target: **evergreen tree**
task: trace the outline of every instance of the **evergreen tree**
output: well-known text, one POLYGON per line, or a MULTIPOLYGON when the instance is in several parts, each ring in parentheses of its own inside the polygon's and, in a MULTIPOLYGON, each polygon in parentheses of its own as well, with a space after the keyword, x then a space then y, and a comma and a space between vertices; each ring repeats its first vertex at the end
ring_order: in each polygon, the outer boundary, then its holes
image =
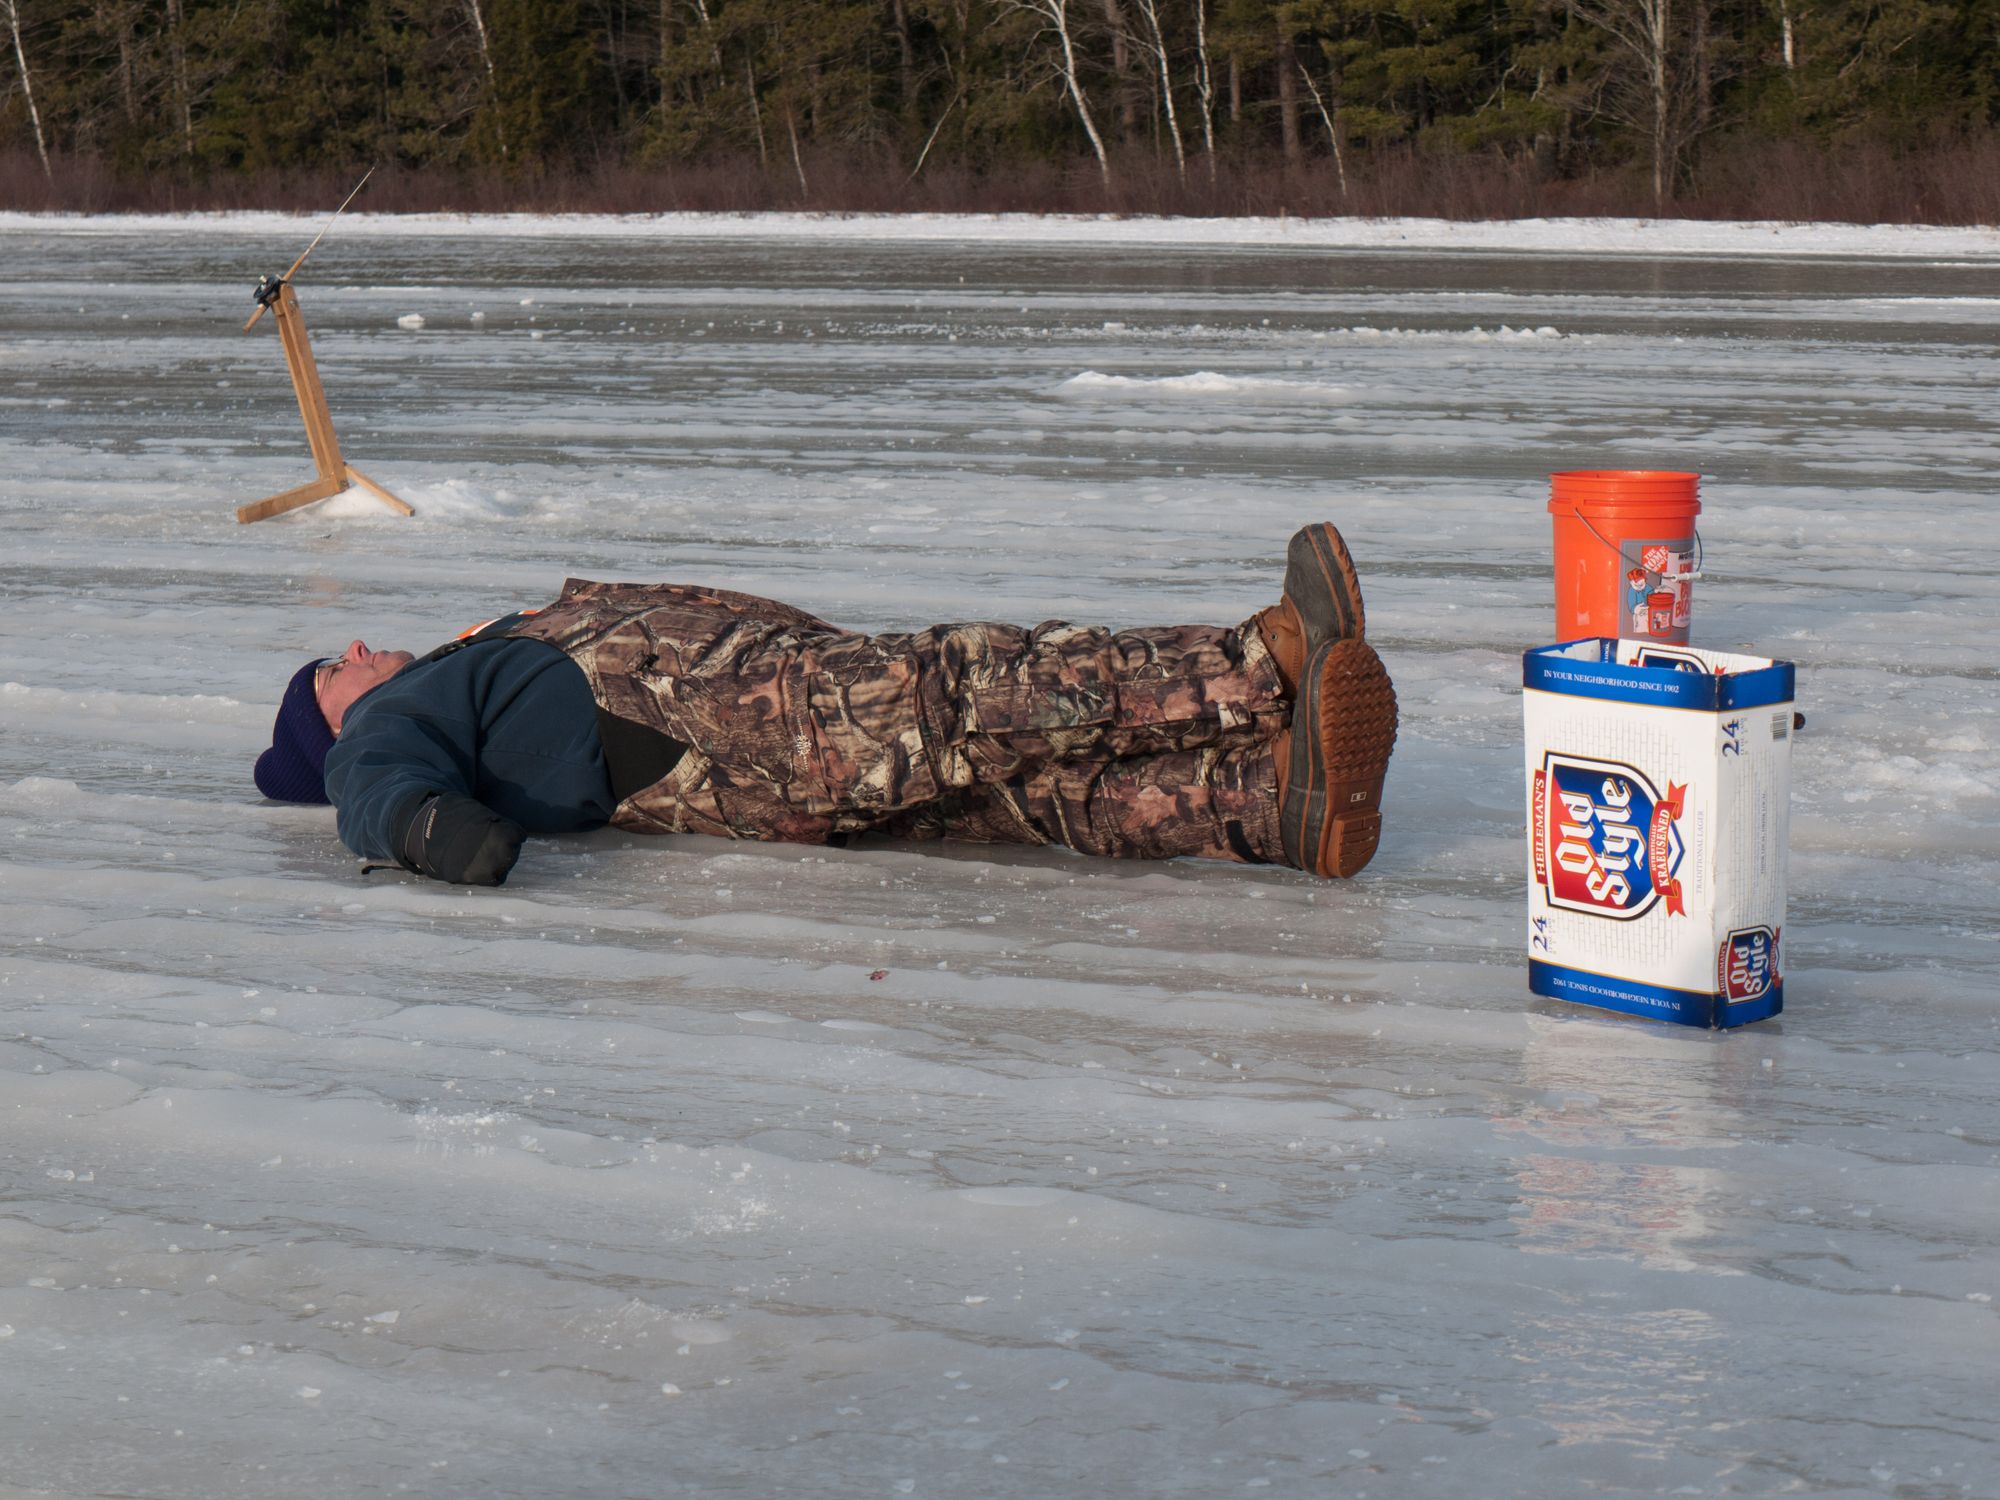
POLYGON ((230 174, 384 163, 533 177, 559 166, 749 158, 812 202, 815 176, 834 160, 861 161, 910 182, 947 164, 1000 175, 1025 162, 1093 163, 1113 191, 1150 156, 1175 182, 1226 185, 1225 164, 1283 163, 1287 191, 1339 189, 1362 164, 1402 153, 1529 163, 1543 181, 1622 171, 1647 184, 1657 205, 1701 188, 1705 143, 1739 154, 1773 142, 1799 142, 1808 153, 1917 153, 1991 139, 2000 123, 2000 0, 0 0, 0 146, 20 152, 52 184, 65 158, 95 159, 127 179, 196 183, 230 174))

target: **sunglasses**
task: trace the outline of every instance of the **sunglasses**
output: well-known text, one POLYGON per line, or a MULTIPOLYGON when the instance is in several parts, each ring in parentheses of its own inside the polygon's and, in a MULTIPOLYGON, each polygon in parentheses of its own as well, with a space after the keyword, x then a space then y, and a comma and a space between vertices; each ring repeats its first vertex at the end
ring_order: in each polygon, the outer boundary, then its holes
POLYGON ((345 657, 327 658, 321 662, 315 676, 315 698, 322 696, 333 675, 345 664, 345 657))

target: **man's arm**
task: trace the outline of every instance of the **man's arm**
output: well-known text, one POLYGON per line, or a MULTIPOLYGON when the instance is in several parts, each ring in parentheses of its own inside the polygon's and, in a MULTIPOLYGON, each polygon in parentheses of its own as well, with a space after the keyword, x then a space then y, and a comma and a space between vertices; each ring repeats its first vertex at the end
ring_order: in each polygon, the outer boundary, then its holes
POLYGON ((444 881, 496 884, 506 876, 525 833, 560 833, 601 827, 619 802, 606 768, 590 683, 581 668, 550 644, 513 638, 483 643, 414 664, 355 701, 326 760, 326 784, 343 841, 363 858, 396 863, 444 881))
POLYGON ((500 884, 515 861, 524 835, 520 826, 492 812, 472 796, 480 726, 471 710, 426 701, 421 712, 406 711, 393 689, 408 686, 394 682, 377 691, 392 695, 354 715, 328 757, 326 781, 342 842, 364 859, 392 862, 432 878, 453 883, 500 884))
POLYGON ((336 808, 336 826, 342 842, 364 859, 403 863, 403 839, 421 804, 442 792, 469 796, 473 788, 477 724, 451 715, 406 713, 395 703, 387 702, 352 717, 327 758, 326 789, 336 808))

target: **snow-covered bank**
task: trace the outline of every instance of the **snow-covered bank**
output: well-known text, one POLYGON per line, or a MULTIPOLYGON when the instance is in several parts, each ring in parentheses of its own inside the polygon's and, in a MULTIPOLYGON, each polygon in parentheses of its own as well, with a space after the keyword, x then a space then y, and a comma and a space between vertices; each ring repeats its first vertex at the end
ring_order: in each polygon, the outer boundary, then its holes
MULTIPOLYGON (((612 215, 377 215, 351 211, 342 219, 342 236, 395 237, 580 235, 685 241, 754 239, 826 242, 886 241, 1201 247, 1234 246, 1334 250, 1474 251, 1517 254, 1666 255, 1722 258, 1784 256, 2000 260, 2000 228, 1628 219, 1544 219, 1470 222, 1433 219, 1170 218, 1048 215, 841 215, 796 213, 612 215)), ((130 234, 137 232, 292 236, 321 221, 309 215, 253 213, 146 216, 0 214, 0 230, 59 228, 70 233, 130 234)))

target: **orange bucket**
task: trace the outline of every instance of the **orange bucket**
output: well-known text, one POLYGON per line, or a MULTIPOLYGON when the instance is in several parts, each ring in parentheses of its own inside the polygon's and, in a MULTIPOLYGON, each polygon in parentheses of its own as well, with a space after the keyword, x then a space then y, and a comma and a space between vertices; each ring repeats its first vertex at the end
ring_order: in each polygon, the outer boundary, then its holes
POLYGON ((1557 641, 1590 636, 1637 638, 1685 644, 1689 638, 1693 581, 1699 576, 1698 475, 1689 472, 1593 470, 1552 473, 1549 512, 1553 520, 1557 641))

